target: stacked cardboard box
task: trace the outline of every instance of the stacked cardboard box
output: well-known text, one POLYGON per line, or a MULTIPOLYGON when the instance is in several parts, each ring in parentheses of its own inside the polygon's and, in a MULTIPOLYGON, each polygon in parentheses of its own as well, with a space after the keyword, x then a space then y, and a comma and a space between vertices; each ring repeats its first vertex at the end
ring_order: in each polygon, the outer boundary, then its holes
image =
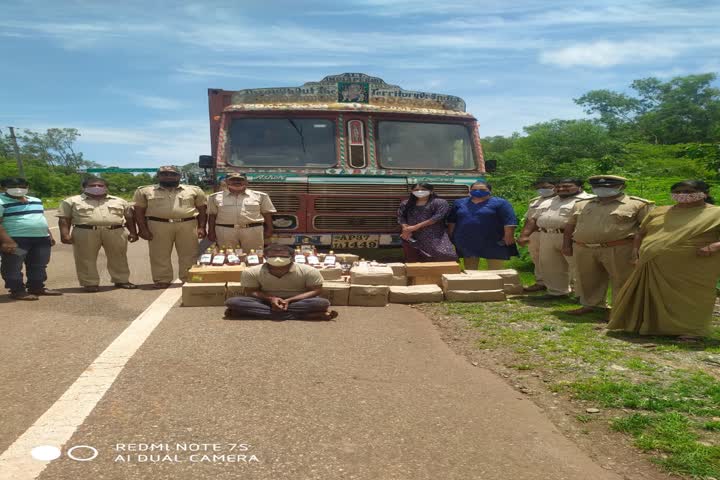
POLYGON ((354 285, 382 285, 386 286, 391 284, 393 277, 393 270, 387 266, 363 264, 362 265, 351 268, 350 276, 351 284, 354 285))
POLYGON ((470 270, 465 271, 466 274, 479 276, 486 275, 499 275, 503 280, 503 288, 506 294, 515 295, 523 294, 523 289, 519 274, 515 269, 504 269, 502 270, 488 270, 484 271, 470 270))
POLYGON ((241 272, 247 268, 245 265, 208 266, 198 265, 194 265, 188 272, 188 282, 193 283, 210 283, 233 282, 240 282, 241 272))
POLYGON ((482 274, 446 274, 442 276, 442 283, 445 296, 447 300, 471 302, 478 301, 502 301, 506 299, 504 289, 503 277, 498 275, 482 272, 482 274))
POLYGON ((323 290, 320 296, 329 300, 332 306, 345 306, 349 304, 349 297, 351 286, 347 283, 341 281, 337 282, 323 282, 323 290))
POLYGON ((322 276, 325 281, 338 281, 342 280, 342 269, 338 267, 322 268, 317 270, 322 276))
POLYGON ((246 294, 244 288, 240 282, 228 282, 226 288, 226 299, 234 297, 243 296, 246 294))
POLYGON ((459 264, 455 262, 424 262, 422 263, 409 263, 405 265, 406 275, 409 279, 408 283, 411 285, 442 285, 442 274, 458 274, 461 272, 459 264))
POLYGON ((390 287, 388 286, 372 285, 353 285, 350 286, 349 301, 349 305, 354 306, 361 306, 382 307, 387 306, 390 287))
POLYGON ((213 283, 185 283, 182 288, 182 304, 189 307, 200 306, 223 306, 226 298, 226 284, 221 282, 213 283))
POLYGON ((391 268, 393 272, 393 277, 390 284, 392 286, 408 286, 408 279, 406 273, 406 267, 404 263, 389 263, 387 266, 391 268))
POLYGON ((419 285, 415 286, 391 286, 390 289, 389 299, 390 303, 412 304, 419 303, 425 303, 440 302, 444 298, 442 289, 436 285, 419 285))

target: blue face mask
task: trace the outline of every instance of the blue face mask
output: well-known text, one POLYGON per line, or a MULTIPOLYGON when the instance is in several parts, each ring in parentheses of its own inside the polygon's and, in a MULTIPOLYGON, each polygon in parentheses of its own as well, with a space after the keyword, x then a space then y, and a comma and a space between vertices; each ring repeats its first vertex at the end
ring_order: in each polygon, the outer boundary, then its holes
POLYGON ((469 194, 473 197, 479 198, 483 198, 488 196, 492 193, 486 190, 471 190, 469 194))

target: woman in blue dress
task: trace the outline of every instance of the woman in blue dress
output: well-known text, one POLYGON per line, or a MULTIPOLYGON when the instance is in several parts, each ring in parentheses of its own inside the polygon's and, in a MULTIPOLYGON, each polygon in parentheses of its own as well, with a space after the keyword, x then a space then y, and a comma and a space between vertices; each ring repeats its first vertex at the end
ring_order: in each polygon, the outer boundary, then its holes
POLYGON ((487 258, 489 269, 494 270, 503 268, 504 261, 509 259, 511 255, 517 255, 514 234, 518 222, 511 205, 507 200, 492 196, 492 186, 485 181, 478 181, 471 186, 469 198, 456 200, 448 219, 449 231, 459 255, 464 258, 465 269, 474 270, 478 269, 479 258, 487 258))

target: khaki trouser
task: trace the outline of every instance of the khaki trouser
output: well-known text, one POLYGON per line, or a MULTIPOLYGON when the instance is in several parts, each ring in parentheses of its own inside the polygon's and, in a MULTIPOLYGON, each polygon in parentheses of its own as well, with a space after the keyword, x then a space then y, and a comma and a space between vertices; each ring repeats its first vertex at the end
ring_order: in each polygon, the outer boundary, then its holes
POLYGON ((533 232, 529 237, 528 249, 531 258, 534 264, 534 268, 535 284, 540 285, 545 285, 544 279, 542 273, 542 269, 539 263, 539 240, 538 236, 540 232, 533 232))
POLYGON ((562 254, 563 238, 563 233, 559 233, 537 232, 538 246, 538 256, 540 269, 549 295, 566 295, 570 293, 572 280, 574 275, 574 257, 567 257, 562 254))
MULTIPOLYGON (((464 257, 464 264, 466 270, 478 270, 480 257, 464 257)), ((486 259, 488 264, 488 270, 499 270, 504 269, 504 264, 505 260, 499 259, 486 259)))
POLYGON ((576 269, 576 281, 575 286, 582 305, 596 307, 605 307, 607 294, 608 284, 612 285, 612 292, 613 302, 616 295, 632 273, 634 267, 631 262, 633 245, 629 244, 610 247, 589 248, 574 244, 574 254, 576 269))
POLYGON ((235 228, 216 226, 215 228, 217 239, 217 243, 220 247, 227 246, 233 248, 238 245, 242 248, 244 252, 248 252, 252 249, 263 249, 264 243, 264 231, 263 226, 240 228, 235 228))
POLYGON ((97 261, 100 248, 103 247, 107 260, 107 269, 113 283, 128 283, 130 274, 127 257, 128 236, 125 229, 102 229, 94 230, 88 229, 72 228, 73 249, 77 276, 81 286, 99 286, 100 280, 97 265, 97 261))
POLYGON ((153 240, 149 241, 149 253, 153 282, 169 283, 173 281, 174 275, 171 260, 173 245, 178 253, 178 277, 184 282, 187 278, 187 271, 196 261, 198 257, 197 223, 195 220, 183 222, 171 223, 148 220, 147 225, 153 236, 153 240))

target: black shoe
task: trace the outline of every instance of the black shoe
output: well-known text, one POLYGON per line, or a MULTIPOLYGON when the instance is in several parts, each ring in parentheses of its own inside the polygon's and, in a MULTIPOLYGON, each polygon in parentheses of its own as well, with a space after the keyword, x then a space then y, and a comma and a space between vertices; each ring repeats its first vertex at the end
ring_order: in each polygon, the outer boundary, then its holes
POLYGON ((170 287, 170 283, 168 282, 155 282, 154 284, 154 288, 157 289, 166 289, 170 287))
POLYGON ((96 285, 94 286, 84 286, 83 288, 85 292, 91 293, 95 293, 99 291, 100 289, 100 287, 96 285))
POLYGON ((38 296, 34 294, 24 291, 20 292, 18 292, 10 293, 10 297, 16 300, 32 301, 37 300, 38 300, 38 296))
POLYGON ((136 285, 129 282, 125 282, 127 283, 115 283, 114 286, 118 288, 127 289, 136 289, 138 288, 136 285))

